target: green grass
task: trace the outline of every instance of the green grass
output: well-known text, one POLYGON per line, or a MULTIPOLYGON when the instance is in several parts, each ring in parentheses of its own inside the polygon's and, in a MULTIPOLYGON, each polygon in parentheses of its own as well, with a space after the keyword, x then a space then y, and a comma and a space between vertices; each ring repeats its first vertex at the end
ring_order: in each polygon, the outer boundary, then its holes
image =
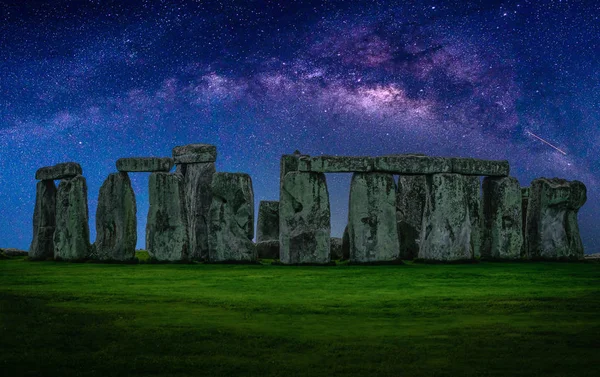
POLYGON ((518 376, 600 376, 600 263, 485 263, 465 265, 440 265, 297 267, 261 265, 147 264, 128 265, 84 263, 28 262, 19 257, 0 261, 0 369, 2 376, 145 376, 149 375, 188 376, 518 376))

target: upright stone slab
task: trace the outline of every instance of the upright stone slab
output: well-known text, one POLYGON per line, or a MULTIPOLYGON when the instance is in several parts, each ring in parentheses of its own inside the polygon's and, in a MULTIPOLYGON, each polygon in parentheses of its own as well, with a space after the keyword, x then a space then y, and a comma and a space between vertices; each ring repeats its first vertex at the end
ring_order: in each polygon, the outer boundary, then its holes
POLYGON ((149 199, 150 203, 146 228, 146 247, 151 257, 159 261, 188 261, 189 246, 186 211, 184 204, 184 178, 178 173, 173 174, 162 172, 151 173, 149 180, 149 199))
POLYGON ((406 259, 410 260, 418 257, 419 247, 419 241, 426 196, 426 180, 425 175, 400 175, 398 182, 396 200, 396 208, 397 224, 401 259, 406 259))
POLYGON ((96 228, 95 257, 101 260, 128 261, 135 258, 135 250, 137 239, 136 199, 127 172, 111 173, 104 182, 100 189, 96 214, 96 228))
POLYGON ((529 196, 530 192, 530 188, 528 187, 522 187, 521 189, 522 203, 522 220, 523 242, 523 249, 522 256, 524 256, 525 252, 526 234, 525 236, 526 226, 526 222, 528 207, 529 196))
POLYGON ((577 218, 578 210, 587 201, 587 191, 585 185, 578 181, 569 181, 556 178, 550 179, 540 178, 531 182, 526 224, 526 257, 530 259, 582 259, 584 255, 583 245, 580 236, 577 218))
POLYGON ((483 182, 483 202, 484 222, 483 235, 482 258, 493 259, 520 259, 523 247, 522 212, 522 197, 520 185, 517 179, 513 177, 493 178, 495 177, 486 177, 483 182))
POLYGON ((56 186, 52 180, 44 180, 37 183, 36 190, 36 200, 33 218, 33 239, 29 249, 29 258, 33 260, 41 260, 54 257, 54 244, 53 240, 56 222, 56 186))
POLYGON ((399 244, 396 219, 396 186, 392 174, 378 173, 355 173, 352 178, 350 192, 348 226, 350 245, 350 262, 359 263, 376 263, 393 261, 399 259, 399 244))
POLYGON ((333 260, 339 260, 343 259, 342 249, 343 239, 338 237, 331 237, 330 242, 330 259, 333 260))
POLYGON ((214 262, 256 262, 256 250, 252 240, 254 236, 254 198, 251 178, 248 174, 240 173, 215 173, 212 182, 212 203, 210 208, 209 233, 209 261, 214 262))
POLYGON ((279 201, 261 201, 259 205, 259 209, 257 227, 257 241, 279 240, 279 201))
POLYGON ((87 188, 85 177, 78 175, 73 178, 62 179, 58 187, 56 199, 56 228, 54 234, 54 257, 57 259, 68 260, 80 260, 88 258, 90 250, 88 215, 87 188))
POLYGON ((465 183, 466 197, 469 210, 469 216, 471 224, 471 243, 473 251, 473 258, 481 258, 481 249, 483 233, 483 209, 481 193, 481 184, 480 177, 476 176, 463 176, 465 183))
POLYGON ((350 239, 348 230, 348 226, 346 224, 343 235, 342 240, 342 251, 341 249, 342 255, 342 260, 349 260, 350 256, 350 239))
POLYGON ((303 155, 297 150, 291 155, 282 155, 280 162, 280 190, 283 185, 283 180, 286 174, 290 172, 299 170, 300 158, 310 158, 309 156, 303 155))
POLYGON ((463 175, 448 173, 430 175, 426 176, 426 199, 419 245, 419 259, 448 262, 452 261, 469 260, 474 258, 472 227, 470 215, 471 210, 469 204, 469 190, 467 181, 463 175))
POLYGON ((330 262, 330 208, 329 197, 324 173, 294 171, 287 173, 284 178, 280 196, 279 214, 280 224, 280 261, 285 264, 325 264, 330 262))

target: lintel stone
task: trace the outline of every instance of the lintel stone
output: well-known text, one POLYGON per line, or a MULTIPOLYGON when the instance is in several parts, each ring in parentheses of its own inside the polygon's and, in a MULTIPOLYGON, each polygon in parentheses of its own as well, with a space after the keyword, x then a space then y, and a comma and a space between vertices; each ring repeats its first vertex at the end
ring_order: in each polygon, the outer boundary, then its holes
POLYGON ((82 170, 81 166, 77 163, 73 162, 68 162, 64 163, 60 163, 53 166, 43 167, 37 170, 35 176, 36 180, 55 180, 67 178, 72 178, 78 175, 82 175, 82 170))
POLYGON ((396 155, 388 155, 374 158, 374 169, 375 171, 399 174, 427 174, 448 173, 452 171, 452 162, 450 158, 436 157, 432 157, 423 155, 409 154, 400 154, 396 155))
POLYGON ((121 158, 117 160, 116 165, 118 171, 123 172, 168 172, 172 169, 174 162, 172 158, 166 157, 158 158, 160 157, 131 157, 129 158, 121 158))
POLYGON ((172 150, 172 154, 175 164, 202 163, 211 162, 215 162, 217 158, 217 153, 216 146, 208 144, 190 144, 182 146, 177 146, 172 150))
POLYGON ((492 176, 501 177, 508 176, 510 171, 509 162, 505 160, 485 160, 470 158, 452 158, 452 172, 465 175, 488 176, 492 176))
POLYGON ((323 155, 325 156, 305 157, 300 157, 299 162, 298 171, 310 171, 322 173, 337 172, 369 172, 373 171, 374 162, 372 157, 364 156, 335 156, 323 155))

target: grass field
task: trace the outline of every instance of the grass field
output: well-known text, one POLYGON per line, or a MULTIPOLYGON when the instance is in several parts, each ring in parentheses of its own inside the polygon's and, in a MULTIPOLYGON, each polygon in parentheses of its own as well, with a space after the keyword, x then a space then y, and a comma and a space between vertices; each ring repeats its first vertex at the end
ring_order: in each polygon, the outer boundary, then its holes
POLYGON ((484 263, 465 265, 440 265, 293 267, 262 265, 143 264, 133 265, 74 264, 51 262, 28 262, 20 258, 0 260, 0 375, 5 376, 145 376, 150 375, 189 376, 538 376, 600 376, 600 263, 484 263))

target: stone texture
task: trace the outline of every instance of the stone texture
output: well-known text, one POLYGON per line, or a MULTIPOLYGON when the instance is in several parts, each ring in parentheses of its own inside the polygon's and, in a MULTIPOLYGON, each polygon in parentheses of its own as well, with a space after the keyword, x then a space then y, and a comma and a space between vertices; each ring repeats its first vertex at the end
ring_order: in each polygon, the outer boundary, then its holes
POLYGON ((374 162, 373 157, 358 156, 360 157, 346 156, 315 156, 317 157, 303 158, 299 159, 298 171, 309 171, 325 173, 326 172, 369 172, 373 170, 374 162))
POLYGON ((77 163, 73 162, 67 162, 65 163, 60 163, 56 165, 47 167, 43 167, 37 170, 35 178, 38 180, 56 180, 66 178, 72 178, 78 175, 82 175, 82 170, 81 166, 77 163))
POLYGON ((184 178, 178 173, 173 174, 162 172, 155 172, 150 175, 149 182, 149 199, 150 203, 146 227, 146 247, 150 256, 159 261, 188 261, 189 246, 186 211, 184 203, 184 178))
POLYGON ((463 175, 446 173, 429 175, 426 178, 426 199, 419 245, 419 259, 442 261, 450 261, 469 260, 474 258, 472 224, 470 216, 471 210, 470 206, 468 182, 463 175))
POLYGON ((57 259, 68 260, 81 260, 89 257, 90 249, 88 215, 87 188, 85 177, 79 175, 73 178, 61 180, 57 190, 56 201, 56 226, 53 239, 54 245, 54 257, 57 259))
POLYGON ((29 257, 34 260, 41 260, 54 257, 54 243, 53 239, 56 225, 56 186, 52 180, 44 180, 36 183, 36 200, 33 218, 33 239, 29 249, 29 257))
POLYGON ((273 240, 279 240, 279 201, 261 201, 259 205, 257 228, 257 241, 259 242, 273 240))
POLYGON ((425 175, 400 175, 398 182, 396 200, 396 212, 398 233, 401 259, 406 259, 410 260, 418 257, 419 245, 419 241, 426 196, 426 180, 425 175))
POLYGON ((452 172, 454 173, 466 175, 487 176, 508 176, 510 171, 509 162, 505 160, 498 161, 492 160, 485 160, 470 158, 452 158, 452 172))
POLYGON ((190 145, 178 146, 172 149, 172 154, 175 164, 205 163, 215 162, 217 158, 217 153, 216 146, 208 144, 188 144, 190 145))
POLYGON ((331 237, 330 242, 330 259, 333 260, 339 260, 343 259, 342 246, 343 242, 342 238, 336 237, 331 237))
POLYGON ((393 261, 399 259, 399 242, 397 230, 396 211, 396 186, 392 174, 378 173, 355 173, 352 178, 350 190, 348 225, 350 244, 350 261, 357 263, 369 263, 393 261))
POLYGON ((469 210, 469 217, 471 224, 471 243, 473 250, 473 258, 480 258, 481 254, 481 248, 483 240, 483 208, 481 190, 481 181, 479 176, 463 176, 465 183, 465 193, 469 210))
POLYGON ((123 172, 168 172, 172 169, 174 162, 172 158, 166 157, 161 158, 155 157, 132 157, 130 158, 121 158, 117 160, 116 165, 118 171, 123 172))
POLYGON ((497 259, 520 259, 523 247, 522 212, 522 195, 520 185, 517 179, 513 177, 486 177, 483 182, 483 210, 484 216, 482 258, 497 259))
POLYGON ((523 250, 522 255, 524 254, 525 250, 525 245, 526 237, 525 233, 526 227, 526 222, 528 207, 529 196, 530 192, 530 188, 528 187, 523 187, 522 189, 521 187, 522 205, 522 220, 523 242, 523 250))
POLYGON ((248 174, 240 173, 215 173, 212 182, 212 201, 209 218, 209 261, 214 262, 254 262, 257 258, 255 246, 252 240, 254 236, 254 197, 251 178, 248 174))
POLYGON ((583 245, 580 236, 577 218, 578 210, 587 201, 587 193, 585 185, 578 181, 568 181, 556 178, 550 179, 540 178, 531 182, 526 224, 526 257, 530 259, 542 258, 547 259, 582 259, 584 254, 583 245))
POLYGON ((283 179, 283 186, 280 193, 279 217, 280 221, 280 261, 285 264, 325 264, 330 262, 330 208, 329 197, 324 173, 308 172, 296 172, 288 172, 283 179))
POLYGON ((269 240, 256 243, 256 247, 257 257, 260 259, 279 259, 279 240, 269 240))
POLYGON ((26 256, 30 255, 26 251, 14 248, 0 248, 0 254, 4 254, 5 256, 12 257, 17 257, 26 256))
POLYGON ((283 185, 283 180, 286 174, 293 171, 298 171, 299 167, 299 163, 300 159, 310 159, 311 156, 303 155, 297 150, 291 155, 282 155, 280 162, 280 190, 283 185))
POLYGON ((450 158, 436 157, 432 157, 423 155, 411 154, 401 154, 397 155, 392 155, 377 157, 374 160, 374 171, 387 172, 397 174, 429 174, 451 172, 452 168, 452 162, 450 158))
POLYGON ((348 229, 347 225, 344 230, 343 236, 342 239, 342 251, 341 249, 342 255, 342 259, 345 260, 349 260, 350 256, 350 241, 348 229))
POLYGON ((209 254, 208 237, 209 231, 208 227, 210 206, 212 202, 212 191, 211 187, 213 176, 216 171, 214 163, 197 163, 193 164, 184 164, 178 165, 177 169, 184 177, 184 201, 186 208, 189 243, 190 248, 189 255, 190 259, 199 261, 208 259, 209 254))
POLYGON ((96 214, 96 228, 95 257, 101 260, 127 261, 135 258, 135 250, 137 238, 136 199, 127 172, 111 173, 104 182, 100 189, 96 214))

